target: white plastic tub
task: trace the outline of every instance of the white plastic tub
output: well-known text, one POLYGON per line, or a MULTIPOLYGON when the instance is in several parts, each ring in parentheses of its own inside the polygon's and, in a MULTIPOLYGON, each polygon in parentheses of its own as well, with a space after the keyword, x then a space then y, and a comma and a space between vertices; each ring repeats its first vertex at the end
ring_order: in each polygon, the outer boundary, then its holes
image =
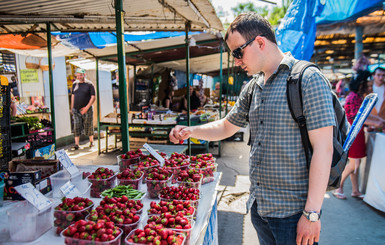
POLYGON ((63 197, 63 195, 60 189, 64 184, 70 180, 79 189, 85 190, 88 186, 88 183, 82 179, 82 172, 80 172, 71 177, 71 175, 65 170, 61 170, 56 173, 51 175, 50 177, 52 188, 52 197, 55 198, 59 198, 63 197))
POLYGON ((7 211, 9 225, 9 229, 10 237, 12 241, 21 242, 29 242, 35 240, 41 236, 41 235, 53 227, 53 212, 54 202, 48 207, 44 210, 40 211, 27 201, 23 201, 19 203, 12 208, 7 211))

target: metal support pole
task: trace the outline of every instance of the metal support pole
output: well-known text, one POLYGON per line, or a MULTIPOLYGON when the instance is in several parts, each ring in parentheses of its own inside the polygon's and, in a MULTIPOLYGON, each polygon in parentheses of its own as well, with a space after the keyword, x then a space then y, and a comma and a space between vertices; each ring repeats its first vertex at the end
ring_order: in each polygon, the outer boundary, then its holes
MULTIPOLYGON (((98 140, 98 155, 100 155, 101 147, 100 142, 100 97, 99 80, 99 60, 97 57, 95 61, 96 65, 96 81, 97 99, 97 122, 98 140)), ((106 148, 108 147, 106 144, 106 148)), ((106 136, 107 138, 107 135, 106 136)))
MULTIPOLYGON (((230 53, 228 50, 227 55, 228 55, 227 59, 228 57, 227 62, 227 76, 229 80, 230 74, 229 66, 230 60, 230 53)), ((226 104, 225 113, 227 116, 228 110, 228 98, 226 94, 226 104)))
MULTIPOLYGON (((190 54, 189 46, 190 42, 189 37, 188 35, 191 24, 190 22, 186 22, 185 27, 185 36, 186 56, 186 73, 187 93, 187 126, 191 126, 190 117, 190 72, 190 62, 189 64, 190 54)), ((191 155, 191 142, 189 137, 188 142, 188 155, 191 155)))
POLYGON ((362 26, 356 26, 355 31, 355 60, 357 61, 360 57, 362 55, 363 47, 363 28, 362 26))
POLYGON ((53 131, 54 148, 56 151, 56 138, 55 115, 54 96, 53 76, 52 61, 52 49, 51 32, 51 28, 50 23, 47 23, 47 40, 48 60, 48 64, 49 68, 48 72, 49 76, 50 94, 51 123, 52 123, 53 131))
POLYGON ((119 94, 121 122, 122 146, 123 152, 129 151, 129 135, 128 120, 127 97, 126 74, 125 48, 124 50, 124 17, 123 4, 123 0, 115 0, 115 10, 116 24, 117 46, 118 59, 119 83, 119 94))

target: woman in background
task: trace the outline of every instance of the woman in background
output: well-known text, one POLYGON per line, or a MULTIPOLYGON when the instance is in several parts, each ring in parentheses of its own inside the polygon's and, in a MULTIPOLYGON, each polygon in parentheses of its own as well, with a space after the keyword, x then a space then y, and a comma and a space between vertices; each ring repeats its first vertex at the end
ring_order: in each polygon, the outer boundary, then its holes
MULTIPOLYGON (((349 158, 349 162, 346 166, 342 174, 340 185, 340 187, 333 192, 334 196, 339 199, 345 199, 347 198, 343 191, 344 183, 349 175, 352 183, 352 191, 351 196, 357 198, 363 199, 364 195, 359 191, 358 186, 358 175, 357 170, 363 157, 366 157, 366 148, 364 132, 362 127, 352 145, 349 150, 348 156, 349 158)), ((368 80, 367 80, 370 75, 370 71, 359 71, 354 78, 350 81, 349 86, 350 92, 346 98, 345 106, 344 106, 348 122, 352 124, 357 113, 363 101, 365 95, 370 92, 370 88, 368 85, 368 80)), ((371 120, 366 120, 364 124, 372 124, 371 120)))

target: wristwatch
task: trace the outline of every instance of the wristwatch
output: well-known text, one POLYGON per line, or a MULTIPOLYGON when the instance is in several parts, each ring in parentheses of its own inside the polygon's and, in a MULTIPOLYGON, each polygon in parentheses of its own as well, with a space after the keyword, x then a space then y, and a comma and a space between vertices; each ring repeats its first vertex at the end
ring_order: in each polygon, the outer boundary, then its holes
POLYGON ((304 209, 303 214, 309 221, 313 222, 317 222, 320 218, 322 211, 318 213, 319 212, 313 211, 305 211, 304 209))

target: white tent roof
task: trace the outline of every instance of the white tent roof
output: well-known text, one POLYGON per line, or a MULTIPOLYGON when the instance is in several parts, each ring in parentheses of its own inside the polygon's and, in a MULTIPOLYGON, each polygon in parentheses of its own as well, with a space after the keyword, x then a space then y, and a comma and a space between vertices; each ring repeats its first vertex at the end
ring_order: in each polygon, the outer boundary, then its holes
MULTIPOLYGON (((114 0, 79 0, 75 1, 71 0, 14 0, 10 1, 0 1, 0 31, 3 33, 15 33, 31 31, 39 32, 46 30, 46 23, 49 22, 53 24, 53 31, 62 31, 66 32, 83 31, 111 31, 115 30, 115 17, 114 0)), ((191 31, 214 30, 219 31, 223 30, 222 24, 217 16, 210 0, 123 0, 124 28, 125 31, 147 31, 151 30, 158 31, 164 30, 171 31, 181 31, 185 30, 185 22, 191 22, 191 31)))

